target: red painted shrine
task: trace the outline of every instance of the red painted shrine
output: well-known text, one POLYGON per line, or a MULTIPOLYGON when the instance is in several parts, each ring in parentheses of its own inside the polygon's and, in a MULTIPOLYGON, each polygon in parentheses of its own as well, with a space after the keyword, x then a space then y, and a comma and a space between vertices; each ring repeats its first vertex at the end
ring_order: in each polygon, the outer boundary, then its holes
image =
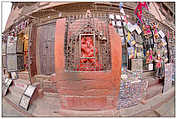
POLYGON ((93 18, 74 19, 70 18, 71 19, 61 19, 57 20, 56 26, 55 41, 55 66, 57 85, 58 90, 61 109, 72 110, 102 110, 113 109, 117 108, 119 90, 120 86, 121 64, 121 57, 122 53, 121 44, 121 40, 112 25, 111 27, 105 19, 93 18))

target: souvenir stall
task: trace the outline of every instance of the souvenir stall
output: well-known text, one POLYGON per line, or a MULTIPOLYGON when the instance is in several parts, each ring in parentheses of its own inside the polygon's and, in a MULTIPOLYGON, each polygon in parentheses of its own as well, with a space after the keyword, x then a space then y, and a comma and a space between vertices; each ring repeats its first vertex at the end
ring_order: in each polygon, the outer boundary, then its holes
POLYGON ((6 61, 6 53, 7 41, 3 35, 2 38, 2 66, 4 70, 7 66, 6 61))
MULTIPOLYGON (((120 14, 111 14, 109 15, 110 23, 114 26, 118 33, 121 37, 122 41, 122 74, 121 76, 122 78, 120 86, 119 101, 119 105, 118 107, 119 109, 132 106, 137 104, 142 100, 144 99, 146 95, 146 91, 148 86, 148 82, 143 80, 142 75, 143 71, 155 71, 155 76, 159 79, 161 79, 165 77, 165 64, 169 62, 169 58, 168 49, 169 46, 167 40, 168 40, 166 32, 165 33, 163 28, 162 30, 162 25, 151 16, 149 15, 148 10, 148 3, 144 2, 139 2, 134 12, 134 16, 130 16, 132 17, 136 16, 136 20, 132 20, 130 19, 128 14, 125 13, 123 7, 123 3, 120 3, 119 8, 120 6, 120 14), (161 25, 160 27, 158 26, 161 25)), ((171 54, 173 54, 173 50, 170 50, 171 54)))
POLYGON ((176 72, 175 65, 175 59, 176 61, 175 54, 176 56, 175 51, 176 51, 175 42, 175 31, 170 31, 167 33, 167 37, 168 41, 167 39, 168 47, 169 56, 168 54, 169 58, 169 63, 172 63, 172 81, 174 85, 175 83, 175 70, 176 72))
POLYGON ((142 31, 138 24, 137 25, 136 20, 132 20, 127 14, 125 14, 123 7, 123 3, 120 3, 120 13, 118 14, 109 14, 110 24, 112 24, 117 31, 117 33, 121 36, 122 42, 122 71, 120 87, 119 100, 118 109, 125 108, 138 104, 142 100, 145 98, 147 86, 148 86, 148 82, 143 80, 142 81, 143 63, 144 56, 143 51, 143 44, 142 31))
POLYGON ((10 31, 4 35, 4 41, 8 42, 7 43, 4 47, 6 46, 5 51, 4 51, 7 57, 6 60, 3 60, 4 68, 6 65, 7 71, 10 75, 12 72, 16 72, 27 71, 27 67, 28 49, 28 42, 29 26, 28 28, 29 23, 29 19, 27 19, 22 21, 17 25, 12 27, 10 31))

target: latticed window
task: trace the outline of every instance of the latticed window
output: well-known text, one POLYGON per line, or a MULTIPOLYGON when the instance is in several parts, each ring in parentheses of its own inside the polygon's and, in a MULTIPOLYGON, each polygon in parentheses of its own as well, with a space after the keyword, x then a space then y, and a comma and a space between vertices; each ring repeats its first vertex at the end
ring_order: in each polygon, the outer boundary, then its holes
POLYGON ((109 35, 109 34, 107 15, 98 17, 91 15, 87 15, 81 18, 77 17, 68 17, 66 21, 66 29, 64 45, 65 61, 65 71, 73 72, 78 71, 76 72, 83 71, 106 71, 111 70, 111 50, 109 35))

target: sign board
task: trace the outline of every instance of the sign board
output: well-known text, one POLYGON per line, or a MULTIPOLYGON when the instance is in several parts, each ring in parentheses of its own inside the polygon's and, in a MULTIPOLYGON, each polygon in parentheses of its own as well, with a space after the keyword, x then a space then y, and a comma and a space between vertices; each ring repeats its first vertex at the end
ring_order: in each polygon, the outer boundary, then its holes
POLYGON ((12 79, 17 79, 17 75, 16 72, 11 72, 11 75, 12 79))
POLYGON ((158 33, 159 33, 162 38, 166 37, 165 36, 165 35, 161 29, 158 33))
POLYGON ((116 19, 121 20, 121 16, 120 15, 116 15, 116 19))
POLYGON ((12 81, 12 79, 9 79, 5 85, 8 87, 11 85, 12 81))
POLYGON ((30 102, 31 99, 34 92, 36 88, 37 87, 31 86, 33 85, 28 85, 26 89, 23 94, 19 103, 19 107, 20 106, 26 110, 28 110, 28 109, 30 102))
POLYGON ((115 26, 116 25, 114 20, 113 22, 112 20, 112 25, 115 26))
POLYGON ((131 32, 133 32, 135 29, 134 25, 132 25, 129 21, 127 25, 128 25, 128 30, 131 32))
POLYGON ((7 78, 6 78, 3 85, 2 90, 2 91, 4 97, 7 93, 8 91, 8 89, 10 86, 12 82, 12 80, 7 78))
POLYGON ((7 83, 9 79, 7 78, 5 78, 4 83, 5 85, 7 83))
POLYGON ((2 91, 3 96, 7 96, 6 95, 8 91, 8 87, 4 85, 2 91))
POLYGON ((26 110, 28 110, 30 99, 31 98, 25 95, 22 95, 19 105, 20 106, 26 110))
POLYGON ((153 70, 153 64, 149 64, 148 67, 149 71, 153 70))
POLYGON ((116 25, 119 27, 121 27, 122 26, 121 21, 116 21, 116 25))
POLYGON ((109 19, 114 19, 114 14, 109 14, 109 19))
POLYGON ((140 27, 136 24, 135 23, 135 28, 138 34, 141 34, 142 31, 141 31, 140 27))
POLYGON ((30 97, 32 97, 33 94, 36 88, 37 87, 31 86, 33 85, 28 85, 28 86, 25 91, 24 94, 30 97))
POLYGON ((7 54, 12 53, 16 53, 16 49, 17 37, 9 36, 8 35, 7 46, 7 54))

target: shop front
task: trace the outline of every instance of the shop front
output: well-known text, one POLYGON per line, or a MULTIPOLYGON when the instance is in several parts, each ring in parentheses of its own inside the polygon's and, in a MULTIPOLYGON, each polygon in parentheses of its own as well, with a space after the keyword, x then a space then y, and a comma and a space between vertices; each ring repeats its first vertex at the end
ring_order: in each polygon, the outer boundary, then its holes
MULTIPOLYGON (((3 66, 7 73, 8 71, 10 75, 12 72, 19 73, 19 72, 28 73, 28 66, 29 66, 28 62, 29 58, 28 54, 29 48, 29 19, 27 19, 20 22, 15 25, 14 26, 10 32, 6 33, 3 38, 3 53, 6 55, 3 55, 7 58, 4 58, 3 62, 3 66)), ((22 77, 17 77, 20 78, 22 77)))

